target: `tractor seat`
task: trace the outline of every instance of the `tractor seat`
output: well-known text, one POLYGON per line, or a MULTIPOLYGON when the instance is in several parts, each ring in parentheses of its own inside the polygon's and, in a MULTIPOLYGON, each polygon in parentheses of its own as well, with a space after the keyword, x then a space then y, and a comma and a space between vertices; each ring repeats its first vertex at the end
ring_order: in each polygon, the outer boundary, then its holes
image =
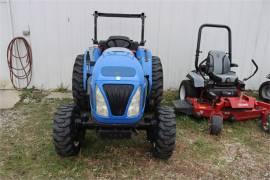
POLYGON ((206 61, 207 73, 212 80, 218 83, 234 83, 238 81, 238 78, 235 72, 233 71, 231 71, 231 62, 229 58, 225 52, 213 50, 214 51, 209 51, 208 56, 206 61))
POLYGON ((110 36, 107 41, 110 43, 108 43, 109 47, 124 47, 126 45, 127 41, 130 42, 132 41, 128 38, 130 37, 124 36, 110 36), (114 39, 120 39, 118 40, 110 41, 114 39), (121 40, 122 39, 124 40, 121 40))
POLYGON ((136 51, 138 49, 139 43, 130 39, 128 39, 130 38, 126 36, 122 36, 118 35, 120 36, 110 36, 107 40, 103 41, 99 41, 99 46, 101 49, 103 51, 109 48, 114 47, 124 47, 128 45, 128 41, 130 43, 128 48, 128 49, 132 51, 136 51))

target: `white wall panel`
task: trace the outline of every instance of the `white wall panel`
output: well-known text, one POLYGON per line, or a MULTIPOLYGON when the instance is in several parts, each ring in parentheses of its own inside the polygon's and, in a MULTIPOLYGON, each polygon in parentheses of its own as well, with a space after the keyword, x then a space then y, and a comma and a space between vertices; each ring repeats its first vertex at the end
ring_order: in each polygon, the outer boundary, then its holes
POLYGON ((9 74, 7 62, 6 57, 6 49, 10 40, 12 37, 12 30, 10 14, 9 10, 9 5, 7 0, 0 0, 0 88, 10 88, 12 87, 10 82, 9 79, 9 74))
MULTIPOLYGON (((0 83, 8 79, 8 74, 5 56, 7 44, 12 36, 12 21, 15 36, 21 36, 23 30, 30 28, 31 34, 28 38, 33 48, 33 78, 32 85, 44 88, 55 88, 62 83, 70 87, 71 83, 71 75, 74 58, 92 44, 91 39, 93 35, 93 18, 92 14, 95 10, 116 13, 136 13, 145 12, 147 16, 145 30, 146 46, 152 50, 154 55, 160 56, 163 62, 165 81, 165 88, 177 88, 181 80, 185 78, 186 73, 194 68, 194 61, 198 27, 204 23, 217 23, 231 25, 233 40, 233 61, 239 64, 240 68, 236 70, 241 78, 248 76, 254 70, 249 60, 254 57, 260 68, 258 74, 252 79, 247 82, 248 88, 257 89, 263 78, 269 72, 270 60, 270 0, 210 0, 192 1, 182 0, 177 1, 167 0, 146 1, 138 0, 78 0, 0 0, 0 46, 0 83), (9 2, 12 10, 13 20, 9 17, 9 2)), ((139 40, 140 34, 140 20, 128 20, 108 18, 100 18, 98 22, 98 37, 104 39, 113 34, 125 34, 139 40)), ((206 56, 208 49, 227 49, 226 32, 222 30, 208 30, 203 33, 202 44, 202 58, 206 56)))

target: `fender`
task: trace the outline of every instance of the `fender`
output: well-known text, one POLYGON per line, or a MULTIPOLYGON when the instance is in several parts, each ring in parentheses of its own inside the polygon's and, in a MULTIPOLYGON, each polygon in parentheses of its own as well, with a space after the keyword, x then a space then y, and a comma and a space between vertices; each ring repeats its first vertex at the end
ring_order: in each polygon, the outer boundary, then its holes
POLYGON ((199 87, 203 87, 205 86, 203 77, 198 73, 194 71, 192 71, 188 73, 186 77, 191 80, 192 80, 194 87, 198 88, 199 87))

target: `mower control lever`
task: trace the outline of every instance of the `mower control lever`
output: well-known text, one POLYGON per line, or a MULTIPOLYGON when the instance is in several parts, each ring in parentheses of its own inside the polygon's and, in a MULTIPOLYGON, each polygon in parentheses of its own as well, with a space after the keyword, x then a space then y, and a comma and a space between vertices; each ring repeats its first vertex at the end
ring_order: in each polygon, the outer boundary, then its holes
POLYGON ((248 77, 243 79, 243 81, 247 81, 248 80, 256 74, 258 70, 258 66, 254 60, 253 58, 251 61, 255 67, 256 68, 254 72, 248 77))
POLYGON ((204 75, 205 71, 206 73, 207 68, 205 64, 204 63, 208 60, 207 59, 203 60, 199 65, 198 68, 197 72, 198 71, 203 78, 205 81, 206 79, 204 75))

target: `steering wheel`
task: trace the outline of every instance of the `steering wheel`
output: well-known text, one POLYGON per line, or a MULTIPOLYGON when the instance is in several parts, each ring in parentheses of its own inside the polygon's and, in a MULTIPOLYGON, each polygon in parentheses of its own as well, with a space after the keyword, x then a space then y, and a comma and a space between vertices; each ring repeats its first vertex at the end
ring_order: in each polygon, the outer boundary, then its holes
POLYGON ((131 44, 130 40, 123 38, 117 37, 115 38, 110 38, 110 39, 106 41, 106 46, 110 48, 113 47, 119 47, 128 48, 132 45, 131 44))

